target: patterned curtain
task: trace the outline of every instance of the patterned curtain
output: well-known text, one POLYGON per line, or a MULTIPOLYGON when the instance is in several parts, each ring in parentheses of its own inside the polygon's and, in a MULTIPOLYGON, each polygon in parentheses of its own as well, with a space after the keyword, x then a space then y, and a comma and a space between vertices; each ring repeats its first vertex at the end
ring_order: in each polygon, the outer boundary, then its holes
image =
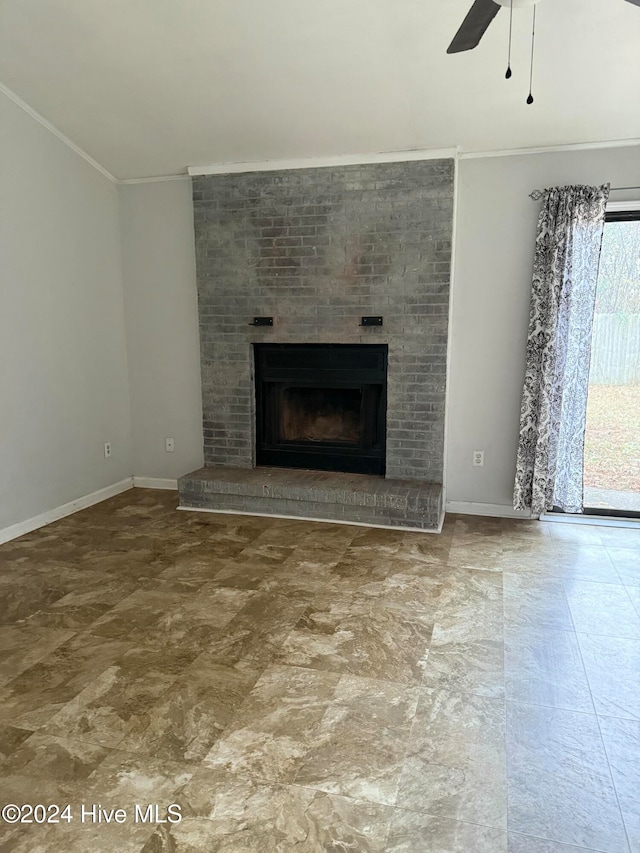
POLYGON ((592 327, 599 262, 609 185, 599 187, 573 186, 545 190, 537 231, 526 359, 526 370, 520 418, 520 433, 514 494, 514 509, 530 509, 535 516, 556 506, 566 512, 579 513, 583 508, 583 457, 592 327))

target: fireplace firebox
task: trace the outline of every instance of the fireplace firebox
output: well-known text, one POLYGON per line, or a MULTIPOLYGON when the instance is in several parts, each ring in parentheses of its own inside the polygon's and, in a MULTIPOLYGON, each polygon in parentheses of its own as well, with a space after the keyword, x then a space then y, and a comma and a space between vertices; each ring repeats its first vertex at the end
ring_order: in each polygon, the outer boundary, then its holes
POLYGON ((256 461, 258 465, 326 470, 380 475, 385 473, 387 345, 297 344, 255 344, 256 432, 256 461))

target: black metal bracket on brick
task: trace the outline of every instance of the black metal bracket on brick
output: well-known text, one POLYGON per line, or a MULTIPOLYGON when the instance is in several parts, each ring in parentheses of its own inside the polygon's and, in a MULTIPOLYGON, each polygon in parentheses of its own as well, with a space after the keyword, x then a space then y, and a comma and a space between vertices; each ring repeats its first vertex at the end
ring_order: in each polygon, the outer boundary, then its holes
POLYGON ((251 323, 248 324, 251 326, 262 326, 262 327, 266 326, 273 327, 273 317, 254 317, 251 323))
POLYGON ((383 325, 383 316, 362 316, 360 326, 364 327, 379 326, 383 325))

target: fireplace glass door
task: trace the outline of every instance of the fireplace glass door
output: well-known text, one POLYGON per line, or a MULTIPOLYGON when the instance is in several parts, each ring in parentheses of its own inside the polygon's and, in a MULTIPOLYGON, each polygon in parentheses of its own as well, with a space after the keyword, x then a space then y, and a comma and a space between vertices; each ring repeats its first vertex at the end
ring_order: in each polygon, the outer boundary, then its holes
POLYGON ((384 474, 387 346, 353 345, 255 345, 256 383, 256 462, 261 465, 384 474))
POLYGON ((280 404, 279 437, 281 441, 300 442, 340 443, 355 446, 360 444, 362 436, 362 419, 361 415, 363 396, 362 388, 323 388, 284 386, 281 391, 282 397, 280 404))

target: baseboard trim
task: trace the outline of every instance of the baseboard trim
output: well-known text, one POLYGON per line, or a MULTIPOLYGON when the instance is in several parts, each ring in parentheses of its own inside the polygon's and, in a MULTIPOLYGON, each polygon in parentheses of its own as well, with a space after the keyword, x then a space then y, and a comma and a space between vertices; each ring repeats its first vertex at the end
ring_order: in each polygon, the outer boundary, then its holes
POLYGON ((140 488, 171 490, 178 490, 178 484, 177 479, 169 479, 145 477, 139 477, 133 476, 133 486, 140 488))
POLYGON ((524 520, 531 520, 533 517, 530 511, 526 511, 514 510, 510 505, 502 505, 472 502, 450 501, 446 501, 446 512, 460 514, 482 516, 488 516, 504 518, 520 518, 524 520))
POLYGON ((96 504, 130 489, 133 485, 133 479, 129 477, 109 486, 76 499, 53 509, 0 530, 0 544, 10 541, 67 516, 96 504))

